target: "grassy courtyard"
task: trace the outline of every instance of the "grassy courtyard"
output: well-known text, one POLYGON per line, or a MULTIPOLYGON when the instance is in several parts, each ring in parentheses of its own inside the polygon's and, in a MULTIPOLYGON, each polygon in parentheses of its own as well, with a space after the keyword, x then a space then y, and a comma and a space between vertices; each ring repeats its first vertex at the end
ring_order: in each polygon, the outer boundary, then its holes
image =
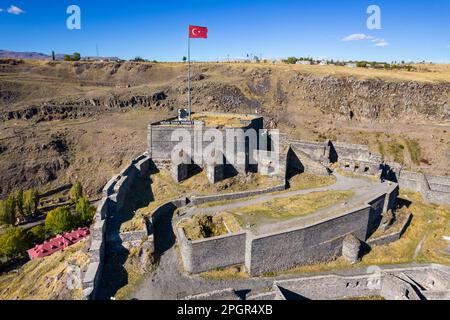
POLYGON ((319 210, 330 207, 349 198, 353 195, 353 191, 324 191, 322 192, 314 192, 297 196, 283 198, 279 198, 249 206, 231 210, 231 212, 241 227, 245 228, 249 226, 253 228, 263 224, 275 222, 305 216, 313 213, 319 210))

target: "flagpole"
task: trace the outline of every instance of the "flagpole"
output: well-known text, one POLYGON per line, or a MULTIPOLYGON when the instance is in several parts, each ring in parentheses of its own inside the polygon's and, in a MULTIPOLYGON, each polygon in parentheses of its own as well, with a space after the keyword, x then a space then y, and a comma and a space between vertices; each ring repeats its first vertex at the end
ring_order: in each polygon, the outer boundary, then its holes
POLYGON ((190 49, 190 35, 189 33, 188 40, 188 105, 189 121, 192 121, 191 112, 191 86, 190 82, 191 78, 191 68, 190 49))

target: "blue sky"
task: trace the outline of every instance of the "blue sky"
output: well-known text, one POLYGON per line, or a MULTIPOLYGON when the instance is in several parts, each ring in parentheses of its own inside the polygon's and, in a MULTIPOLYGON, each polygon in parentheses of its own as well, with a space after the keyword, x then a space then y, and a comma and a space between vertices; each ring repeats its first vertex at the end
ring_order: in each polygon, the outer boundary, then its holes
POLYGON ((0 0, 0 49, 23 51, 70 53, 77 51, 84 55, 95 55, 97 42, 102 56, 117 56, 123 58, 143 57, 160 61, 179 61, 186 53, 188 24, 207 26, 209 30, 209 40, 192 40, 192 59, 197 60, 219 60, 228 57, 243 57, 247 54, 261 55, 265 58, 277 58, 289 56, 312 56, 318 58, 349 59, 361 59, 383 61, 404 60, 444 62, 450 62, 450 0, 302 0, 293 1, 199 0, 180 1, 172 0, 120 1, 94 0, 26 0, 0 0), (81 7, 81 30, 68 30, 66 26, 66 9, 71 3, 81 7), (365 24, 369 16, 366 12, 367 7, 373 4, 381 8, 382 30, 369 30, 365 24), (356 35, 348 39, 363 39, 352 41, 342 41, 346 36, 356 35), (10 10, 12 5, 25 11, 10 10))

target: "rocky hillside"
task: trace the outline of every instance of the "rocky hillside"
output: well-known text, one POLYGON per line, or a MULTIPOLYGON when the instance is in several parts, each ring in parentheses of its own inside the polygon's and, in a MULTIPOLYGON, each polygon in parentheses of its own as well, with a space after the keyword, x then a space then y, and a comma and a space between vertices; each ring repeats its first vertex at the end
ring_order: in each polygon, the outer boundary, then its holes
MULTIPOLYGON (((109 176, 134 154, 145 151, 145 129, 148 122, 175 114, 176 108, 186 105, 187 89, 186 77, 187 65, 180 63, 51 62, 5 59, 0 61, 0 124, 3 128, 0 134, 0 168, 3 173, 0 178, 0 194, 4 195, 19 186, 47 186, 76 178, 85 179, 91 194, 96 194, 109 176), (89 170, 97 171, 94 176, 89 170)), ((414 72, 355 69, 331 66, 311 66, 252 64, 225 64, 203 63, 193 65, 193 106, 196 111, 219 111, 263 114, 271 127, 277 126, 295 137, 316 140, 330 138, 341 141, 367 144, 377 152, 383 151, 390 158, 389 147, 400 148, 405 165, 417 169, 445 174, 450 166, 449 138, 450 102, 450 66, 421 66, 414 72), (421 148, 419 156, 409 148, 412 140, 421 148)))

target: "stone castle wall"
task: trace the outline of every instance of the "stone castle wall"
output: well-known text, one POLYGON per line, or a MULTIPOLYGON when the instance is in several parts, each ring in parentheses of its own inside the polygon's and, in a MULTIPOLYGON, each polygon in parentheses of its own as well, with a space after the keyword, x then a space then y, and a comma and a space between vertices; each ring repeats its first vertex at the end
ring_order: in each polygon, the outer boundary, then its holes
POLYGON ((365 270, 353 271, 346 275, 335 274, 322 275, 275 281, 273 286, 277 286, 286 300, 295 299, 328 300, 335 300, 357 298, 372 296, 380 296, 388 300, 420 300, 422 295, 428 299, 448 297, 450 291, 448 285, 450 282, 450 270, 447 266, 433 265, 421 265, 423 266, 389 267, 384 268, 374 267, 365 270))
POLYGON ((438 204, 450 205, 450 177, 426 175, 422 173, 418 173, 402 170, 399 174, 398 180, 401 187, 407 189, 420 193, 424 199, 426 201, 438 204))
MULTIPOLYGON (((192 151, 199 138, 203 147, 204 148, 211 144, 211 141, 203 141, 203 137, 197 137, 193 125, 178 125, 162 124, 159 122, 148 126, 147 138, 148 144, 148 154, 155 162, 161 160, 170 160, 172 151, 179 142, 180 141, 172 141, 171 137, 174 132, 178 130, 185 130, 192 137, 191 142, 191 149, 192 151)), ((260 140, 259 138, 260 132, 263 128, 263 118, 256 118, 248 121, 243 121, 242 127, 227 127, 225 123, 224 126, 212 127, 205 127, 203 124, 199 125, 202 129, 202 133, 209 129, 215 129, 223 134, 223 140, 224 154, 226 150, 226 136, 227 138, 226 129, 241 129, 245 132, 250 129, 255 129, 257 136, 257 144, 260 140)), ((200 162, 198 165, 202 165, 200 162)))
POLYGON ((107 220, 109 216, 122 208, 128 191, 136 176, 146 176, 149 170, 150 158, 145 154, 133 160, 129 164, 119 175, 112 178, 105 186, 103 190, 103 197, 99 203, 94 217, 94 221, 91 227, 90 246, 88 250, 89 258, 89 262, 87 267, 82 276, 82 281, 83 295, 85 299, 95 299, 97 295, 102 275, 104 265, 105 253, 107 242, 106 235, 107 227, 107 220))
POLYGON ((343 239, 350 233, 364 242, 379 225, 382 215, 385 211, 393 208, 398 190, 398 185, 393 183, 388 191, 368 201, 366 205, 359 208, 353 209, 323 221, 314 222, 304 226, 273 233, 259 235, 255 235, 248 231, 238 234, 236 238, 231 235, 221 237, 204 239, 199 241, 188 241, 182 229, 178 228, 182 259, 186 270, 193 273, 201 272, 244 262, 250 275, 258 275, 270 272, 283 270, 299 265, 315 263, 331 260, 341 255, 343 239))
POLYGON ((245 232, 234 234, 230 234, 222 236, 200 240, 192 241, 186 238, 183 228, 177 228, 178 238, 183 264, 186 271, 192 273, 198 273, 209 270, 242 264, 244 263, 246 234, 245 232))

